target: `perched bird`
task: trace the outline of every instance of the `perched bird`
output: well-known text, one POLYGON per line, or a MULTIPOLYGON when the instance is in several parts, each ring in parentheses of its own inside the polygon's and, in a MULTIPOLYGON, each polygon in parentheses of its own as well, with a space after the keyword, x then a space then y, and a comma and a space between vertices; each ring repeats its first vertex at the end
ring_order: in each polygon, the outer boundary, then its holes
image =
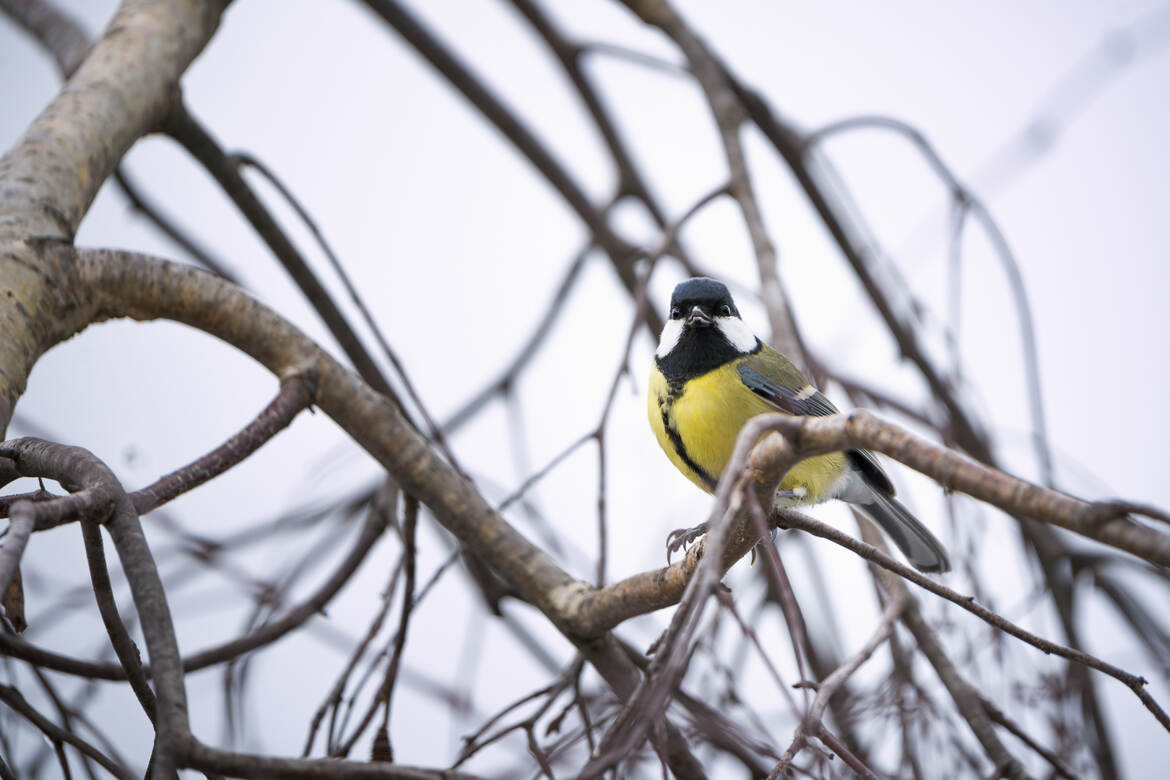
MULTIPOLYGON (((679 284, 673 292, 669 317, 663 329, 650 376, 648 410, 650 423, 659 443, 673 464, 702 490, 712 493, 731 457, 741 427, 752 417, 767 413, 825 416, 839 411, 787 358, 758 339, 743 321, 725 284, 708 278, 694 278, 679 284)), ((782 506, 814 504, 836 498, 855 505, 883 529, 915 568, 928 572, 946 572, 951 565, 942 544, 894 496, 894 488, 872 454, 860 449, 807 458, 794 465, 780 483, 775 502, 782 506)))

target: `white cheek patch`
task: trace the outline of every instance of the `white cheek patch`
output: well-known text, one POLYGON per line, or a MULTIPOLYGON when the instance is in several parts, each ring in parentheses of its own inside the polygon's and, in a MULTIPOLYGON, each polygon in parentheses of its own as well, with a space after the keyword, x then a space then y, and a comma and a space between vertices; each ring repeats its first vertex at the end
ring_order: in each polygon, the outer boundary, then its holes
POLYGON ((717 316, 715 320, 716 325, 730 344, 739 352, 744 354, 753 352, 757 346, 757 338, 742 320, 733 316, 717 316))
POLYGON ((659 344, 655 354, 660 358, 665 358, 677 345, 683 333, 683 323, 681 320, 669 319, 665 324, 662 331, 659 344))

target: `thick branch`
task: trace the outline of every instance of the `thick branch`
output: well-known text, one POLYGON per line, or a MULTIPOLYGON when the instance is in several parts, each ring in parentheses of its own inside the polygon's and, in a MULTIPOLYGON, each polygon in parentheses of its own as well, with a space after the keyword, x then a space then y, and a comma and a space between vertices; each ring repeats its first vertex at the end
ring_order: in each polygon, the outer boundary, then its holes
POLYGON ((110 26, 117 34, 107 36, 97 43, 54 101, 35 120, 18 143, 0 161, 0 236, 54 238, 71 241, 97 191, 135 140, 159 126, 177 92, 179 78, 214 33, 226 1, 220 0, 194 4, 177 0, 129 0, 121 5, 110 26))
MULTIPOLYGON (((794 441, 801 457, 852 449, 863 449, 881 452, 930 477, 944 488, 957 490, 989 503, 1011 514, 1025 516, 1064 528, 1162 566, 1170 566, 1170 537, 1116 512, 1057 491, 1037 486, 917 437, 902 428, 879 419, 864 410, 857 410, 849 414, 818 418, 777 415, 772 418, 776 428, 794 441)), ((762 462, 780 457, 779 451, 768 452, 769 447, 783 447, 775 436, 759 453, 762 462)))
MULTIPOLYGON (((90 293, 90 320, 119 316, 147 319, 163 317, 187 323, 238 347, 281 377, 309 371, 318 378, 316 404, 390 472, 405 491, 417 497, 450 532, 475 551, 528 602, 538 607, 567 637, 577 636, 565 606, 588 586, 572 578, 499 516, 467 480, 457 473, 403 417, 394 404, 337 363, 290 324, 234 286, 201 271, 134 254, 104 251, 79 251, 83 287, 90 293)), ((620 697, 634 688, 638 672, 611 641, 578 645, 620 697)), ((673 753, 683 765, 694 761, 686 755, 685 744, 675 739, 673 753)))
MULTIPOLYGON (((75 325, 62 316, 63 295, 68 296, 70 267, 46 269, 46 259, 33 256, 43 240, 70 242, 99 188, 134 142, 157 127, 170 109, 182 73, 213 34, 226 0, 194 4, 180 0, 129 0, 122 5, 110 26, 116 33, 100 40, 56 97, 0 161, 0 277, 5 279, 6 294, 0 301, 0 430, 3 434, 35 360, 75 325), (45 284, 45 278, 55 279, 57 284, 45 284)), ((24 3, 11 0, 6 7, 15 16, 24 3)), ((35 34, 45 32, 30 25, 35 34)))

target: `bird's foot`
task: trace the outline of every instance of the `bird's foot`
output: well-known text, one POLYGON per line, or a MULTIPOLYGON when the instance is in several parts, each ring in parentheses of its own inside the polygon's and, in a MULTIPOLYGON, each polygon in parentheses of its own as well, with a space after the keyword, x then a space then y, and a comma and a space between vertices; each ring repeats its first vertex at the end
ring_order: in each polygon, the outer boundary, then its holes
POLYGON ((669 534, 666 542, 667 556, 667 562, 669 566, 671 556, 680 549, 684 549, 700 537, 707 533, 708 527, 706 523, 702 523, 694 527, 682 529, 676 529, 669 534))
POLYGON ((799 486, 792 489, 778 489, 775 493, 774 503, 780 506, 791 506, 806 503, 808 500, 808 488, 803 486, 799 486))
MULTIPOLYGON (((762 538, 759 542, 753 546, 750 552, 751 554, 749 565, 753 567, 756 561, 757 552, 765 542, 762 538)), ((769 542, 774 542, 779 528, 772 527, 774 528, 769 529, 768 535, 769 542)))

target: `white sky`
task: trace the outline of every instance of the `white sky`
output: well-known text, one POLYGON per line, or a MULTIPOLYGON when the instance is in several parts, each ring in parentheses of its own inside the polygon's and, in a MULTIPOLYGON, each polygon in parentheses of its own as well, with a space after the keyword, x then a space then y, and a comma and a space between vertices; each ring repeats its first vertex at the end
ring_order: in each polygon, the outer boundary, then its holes
MULTIPOLYGON (((1136 27, 1134 54, 1056 136, 1050 152, 1006 182, 997 179, 992 155, 1029 123, 1070 68, 1158 6, 1151 2, 1051 2, 1025 4, 680 2, 676 5, 742 77, 803 128, 858 114, 889 114, 919 126, 961 177, 982 186, 1019 259, 1035 311, 1046 410, 1062 488, 1092 497, 1113 495, 1170 506, 1165 460, 1168 334, 1170 119, 1164 98, 1170 65, 1168 12, 1136 27)), ((394 35, 355 2, 238 0, 183 84, 188 105, 227 148, 251 151, 285 179, 331 240, 436 417, 442 418, 487 382, 522 343, 585 237, 581 225, 531 167, 394 35)), ((218 443, 254 415, 276 390, 273 380, 240 355, 178 325, 114 323, 92 328, 39 361, 17 413, 106 458, 130 488, 140 487, 218 443)), ((593 257, 564 317, 520 388, 530 465, 518 469, 501 406, 454 440, 457 455, 495 500, 595 424, 628 329, 629 303, 602 257, 593 257)), ((921 384, 899 358, 824 230, 757 135, 748 133, 748 154, 802 329, 819 354, 878 385, 921 398, 921 384)), ((549 57, 506 2, 415 3, 416 9, 536 129, 600 205, 615 184, 603 147, 549 57)), ((175 503, 173 511, 193 527, 220 534, 371 480, 377 469, 327 419, 306 416, 246 465, 175 503)), ((723 180, 722 155, 698 90, 686 81, 599 56, 590 66, 668 212, 675 216, 723 180)), ((897 138, 866 131, 827 145, 873 228, 918 293, 946 313, 945 193, 909 147, 897 138)), ((644 374, 653 346, 642 336, 633 351, 634 389, 624 384, 610 422, 611 578, 659 565, 665 531, 704 517, 709 500, 676 474, 658 450, 644 421, 644 374)), ((337 354, 312 312, 208 177, 167 139, 147 139, 131 150, 127 165, 149 194, 238 270, 251 290, 337 354)), ((978 231, 969 229, 965 249, 962 348, 975 402, 993 427, 1007 462, 1033 476, 1017 326, 1001 270, 978 231)), ((493 673, 518 652, 502 630, 483 626, 454 577, 421 612, 409 638, 407 664, 449 680, 483 630, 475 706, 486 713, 547 679, 524 664, 493 673)), ((302 633, 257 656, 248 746, 298 754, 308 720, 342 661, 330 647, 302 633)), ((11 25, 0 23, 0 146, 7 149, 59 87, 51 62, 11 25)), ((595 550, 596 457, 585 448, 535 490, 544 508, 585 554, 564 564, 582 578, 595 550)), ((1123 766, 1132 777, 1155 777, 1170 741, 1123 685, 1101 679, 1123 766)), ((734 208, 722 202, 697 217, 684 234, 705 267, 751 286, 755 261, 734 208)), ((235 633, 249 606, 222 583, 173 597, 187 653, 235 633)), ((675 60, 672 48, 613 3, 557 3, 556 17, 583 39, 612 41, 675 60)), ((181 256, 107 186, 83 225, 77 242, 181 256)), ((469 725, 434 727, 422 698, 407 688, 393 737, 400 761, 443 766, 469 725)), ((994 572, 1004 608, 1022 603, 1019 554, 1007 520, 989 512, 981 525, 960 530, 983 572, 994 572)), ((872 629, 871 590, 849 557, 820 549, 818 559, 836 597, 858 613, 843 643, 855 648, 872 629)), ((331 608, 329 621, 360 636, 393 559, 387 544, 331 608)), ((69 583, 84 575, 78 534, 68 528, 35 537, 28 551, 32 564, 69 583)), ((1158 677, 1131 637, 1114 630, 1106 612, 1082 615, 1092 649, 1126 669, 1158 677)), ((37 588, 29 592, 31 640, 86 656, 96 653, 98 623, 39 628, 37 588)), ((196 734, 220 740, 219 675, 188 678, 196 734)), ((896 473, 928 524, 955 540, 936 493, 904 468, 896 473)), ((334 290, 340 290, 304 233, 263 183, 258 186, 334 290)), ((96 35, 115 2, 62 2, 96 35)), ((283 546, 244 558, 257 576, 276 572, 289 553, 283 546)), ((130 697, 109 696, 104 708, 126 708, 126 740, 146 732, 130 697)), ((630 208, 618 220, 631 238, 656 245, 643 216, 630 208)), ((681 272, 667 263, 653 284, 659 307, 681 272)), ((568 658, 569 646, 539 620, 513 610, 568 658)), ((429 573, 445 549, 428 529, 422 573, 429 573)), ((665 615, 635 625, 629 635, 644 645, 665 615)), ((1028 626, 1055 636, 1050 616, 1017 614, 1028 626)), ((766 322, 757 304, 741 300, 746 319, 762 333, 766 322)), ((1154 679, 1153 694, 1170 705, 1165 679, 1154 679)), ((1013 657, 1040 666, 1039 653, 1020 648, 1013 657)))

